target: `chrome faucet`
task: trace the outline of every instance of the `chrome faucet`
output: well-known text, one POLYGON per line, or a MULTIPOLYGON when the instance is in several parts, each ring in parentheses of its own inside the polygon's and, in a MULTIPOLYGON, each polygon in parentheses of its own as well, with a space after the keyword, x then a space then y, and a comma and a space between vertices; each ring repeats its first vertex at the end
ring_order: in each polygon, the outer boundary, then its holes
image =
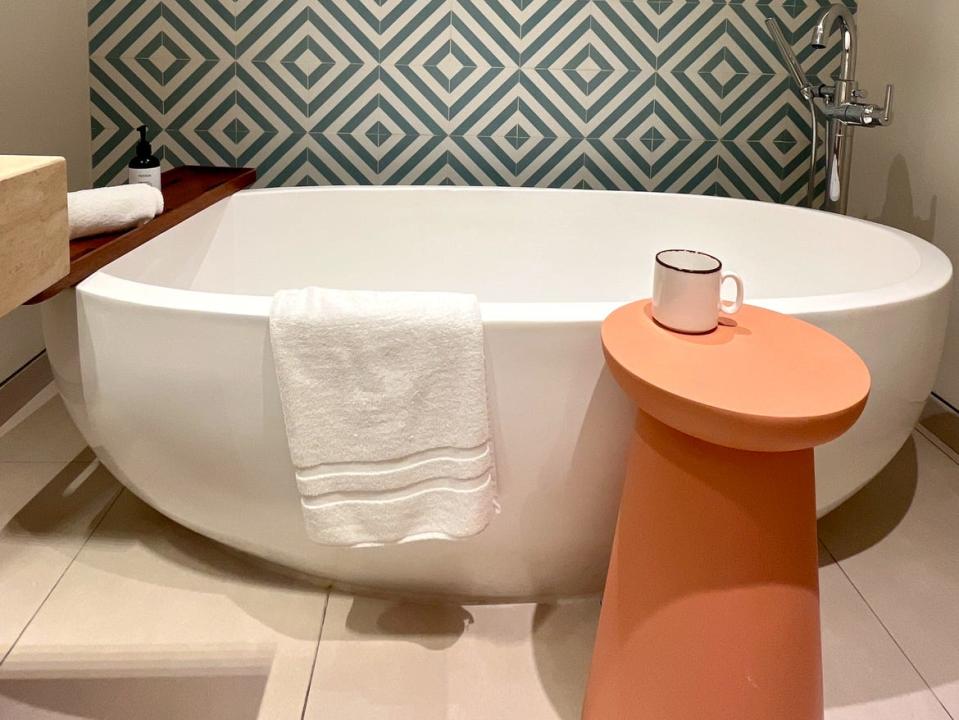
POLYGON ((840 67, 834 86, 810 82, 793 50, 786 40, 778 23, 773 17, 766 20, 767 27, 777 46, 784 62, 810 109, 811 123, 811 157, 807 191, 807 205, 812 208, 815 196, 815 177, 817 165, 817 109, 826 124, 826 196, 823 210, 845 214, 848 201, 848 187, 854 127, 880 127, 892 123, 893 85, 886 85, 884 105, 879 106, 862 102, 868 94, 859 88, 855 76, 857 53, 857 30, 854 16, 844 4, 833 4, 823 11, 814 27, 810 47, 818 49, 825 48, 827 39, 837 28, 841 34, 840 67))
POLYGON ((839 80, 845 82, 854 82, 855 68, 857 57, 857 31, 854 17, 850 10, 843 4, 833 4, 823 12, 814 28, 810 45, 814 48, 821 49, 826 48, 826 40, 836 27, 840 27, 842 34, 841 59, 839 80))

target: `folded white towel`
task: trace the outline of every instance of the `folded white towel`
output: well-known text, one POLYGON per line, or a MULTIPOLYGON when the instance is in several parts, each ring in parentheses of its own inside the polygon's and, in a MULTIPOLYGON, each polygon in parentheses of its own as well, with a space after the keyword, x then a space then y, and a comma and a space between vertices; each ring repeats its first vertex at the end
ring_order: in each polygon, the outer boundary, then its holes
POLYGON ((276 293, 270 317, 271 343, 292 460, 294 464, 308 536, 316 542, 331 545, 364 546, 428 539, 457 539, 481 532, 498 510, 488 416, 482 322, 476 297, 465 294, 343 291, 309 288, 276 293))
POLYGON ((144 184, 115 186, 68 193, 68 216, 71 240, 83 237, 119 231, 138 226, 162 213, 164 208, 164 199, 162 193, 154 187, 144 184))

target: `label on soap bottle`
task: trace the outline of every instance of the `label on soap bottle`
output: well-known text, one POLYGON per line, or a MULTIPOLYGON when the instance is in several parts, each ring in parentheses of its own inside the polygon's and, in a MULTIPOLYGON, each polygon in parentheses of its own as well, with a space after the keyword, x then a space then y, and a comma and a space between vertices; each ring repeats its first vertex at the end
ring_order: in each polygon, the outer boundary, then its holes
POLYGON ((141 183, 148 184, 161 191, 161 170, 158 166, 154 168, 129 168, 129 174, 128 178, 129 184, 136 184, 141 183))

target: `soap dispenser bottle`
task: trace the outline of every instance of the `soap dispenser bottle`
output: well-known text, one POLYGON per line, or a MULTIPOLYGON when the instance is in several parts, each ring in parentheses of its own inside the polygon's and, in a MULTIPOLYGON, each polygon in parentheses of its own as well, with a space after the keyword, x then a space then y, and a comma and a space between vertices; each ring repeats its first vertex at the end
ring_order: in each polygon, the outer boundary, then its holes
POLYGON ((161 176, 160 161, 152 153, 151 145, 147 138, 147 126, 143 125, 137 128, 141 138, 136 146, 136 154, 128 166, 128 180, 130 184, 144 183, 152 186, 159 190, 161 189, 161 176))

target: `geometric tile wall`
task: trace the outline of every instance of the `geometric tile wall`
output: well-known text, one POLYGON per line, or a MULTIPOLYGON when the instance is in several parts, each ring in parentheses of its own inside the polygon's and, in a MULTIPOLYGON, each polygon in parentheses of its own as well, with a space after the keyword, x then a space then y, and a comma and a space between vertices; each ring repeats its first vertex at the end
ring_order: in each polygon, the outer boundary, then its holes
POLYGON ((153 146, 165 165, 204 164, 257 167, 261 186, 320 184, 456 184, 594 188, 716 194, 799 204, 804 199, 808 141, 807 113, 776 54, 762 20, 777 17, 808 71, 825 79, 836 64, 837 47, 817 52, 807 46, 812 23, 826 0, 95 0, 89 3, 91 95, 94 175, 97 186, 122 182, 135 139, 133 127, 146 122, 157 137, 153 146))

